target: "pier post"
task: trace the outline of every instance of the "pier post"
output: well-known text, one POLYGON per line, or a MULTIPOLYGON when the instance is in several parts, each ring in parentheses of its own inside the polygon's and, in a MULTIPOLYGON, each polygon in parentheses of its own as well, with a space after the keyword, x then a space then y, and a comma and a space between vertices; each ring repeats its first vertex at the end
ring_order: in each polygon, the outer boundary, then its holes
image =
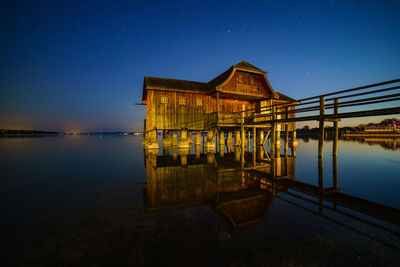
POLYGON ((239 152, 241 152, 239 146, 235 146, 234 149, 234 158, 236 162, 240 162, 241 153, 239 152))
POLYGON ((292 144, 293 146, 297 146, 298 145, 297 140, 296 133, 297 135, 296 129, 293 129, 292 134, 292 144))
MULTIPOLYGON (((338 176, 337 167, 338 169, 337 162, 337 156, 333 156, 332 158, 332 162, 333 176, 332 186, 335 191, 338 191, 338 176)), ((334 208, 337 210, 338 208, 338 204, 335 200, 333 203, 334 208)))
POLYGON ((178 154, 178 150, 177 146, 173 146, 172 149, 173 160, 177 160, 178 154))
POLYGON ((275 144, 276 150, 275 148, 276 157, 280 157, 280 149, 281 145, 280 140, 280 129, 281 125, 277 123, 275 125, 276 130, 275 133, 275 144))
POLYGON ((157 130, 155 129, 149 132, 150 137, 150 141, 148 145, 147 146, 148 149, 153 149, 155 150, 159 148, 159 147, 157 139, 157 130))
POLYGON ((256 133, 256 129, 254 126, 253 131, 253 140, 252 138, 253 142, 252 147, 253 147, 253 151, 255 154, 256 150, 256 136, 257 138, 256 133))
POLYGON ((151 168, 156 168, 157 166, 157 153, 154 152, 154 150, 150 150, 146 155, 146 166, 153 167, 151 168))
POLYGON ((325 191, 324 190, 324 180, 323 163, 323 157, 319 157, 318 160, 318 186, 321 192, 325 191))
POLYGON ((182 148, 184 149, 179 149, 180 159, 182 167, 183 166, 187 166, 187 157, 189 153, 189 148, 182 148))
POLYGON ((319 200, 319 213, 320 215, 324 215, 324 195, 323 197, 324 191, 324 182, 323 163, 323 157, 319 157, 318 160, 318 186, 320 191, 319 200))
POLYGON ((281 125, 278 123, 277 122, 275 126, 276 128, 276 132, 275 130, 276 138, 275 136, 276 140, 275 140, 276 142, 276 146, 279 147, 280 147, 281 143, 280 140, 280 136, 281 130, 280 132, 281 125))
POLYGON ((227 134, 227 142, 231 142, 231 144, 233 139, 232 136, 232 131, 228 131, 227 134))
POLYGON ((148 134, 146 130, 146 119, 144 119, 143 133, 143 137, 142 144, 144 147, 148 145, 149 138, 148 140, 148 134))
POLYGON ((213 140, 214 140, 214 131, 210 129, 207 132, 207 140, 204 147, 207 152, 210 152, 215 150, 215 144, 213 140))
POLYGON ((200 158, 201 150, 201 146, 200 144, 196 144, 195 147, 195 158, 198 159, 200 158))
POLYGON ((204 150, 205 146, 205 132, 203 129, 202 133, 203 137, 202 135, 203 141, 203 154, 205 150, 205 148, 204 150))
POLYGON ((244 121, 244 112, 242 112, 240 113, 241 121, 240 119, 241 125, 241 163, 242 169, 244 166, 244 161, 245 145, 245 138, 244 121))
POLYGON ((215 142, 214 141, 215 147, 215 149, 218 153, 218 144, 219 146, 218 141, 218 130, 215 130, 214 134, 215 142))
POLYGON ((177 131, 173 131, 172 134, 172 146, 177 146, 178 144, 178 136, 177 131))
POLYGON ((225 145, 225 138, 224 131, 220 130, 219 135, 219 145, 225 145))
POLYGON ((266 139, 264 132, 264 130, 260 129, 259 136, 260 141, 260 145, 264 146, 263 145, 265 144, 265 137, 266 139))
POLYGON ((240 137, 240 130, 235 130, 235 139, 234 146, 238 146, 239 147, 241 142, 240 137))
POLYGON ((196 146, 200 146, 201 144, 201 133, 200 131, 196 131, 195 140, 195 144, 196 146))
MULTIPOLYGON (((335 157, 337 156, 338 148, 337 149, 338 141, 338 121, 334 121, 334 132, 333 149, 333 156, 335 157)), ((335 98, 334 101, 334 114, 338 114, 338 98, 335 98)))
POLYGON ((210 152, 207 152, 206 159, 207 159, 207 163, 209 164, 213 164, 215 159, 214 156, 214 154, 210 152))
POLYGON ((142 145, 143 147, 147 147, 147 144, 148 146, 150 140, 149 137, 149 133, 146 131, 144 131, 143 139, 142 141, 142 145))
POLYGON ((285 127, 285 133, 284 148, 284 152, 287 156, 288 147, 289 139, 289 124, 286 124, 285 127))
POLYGON ((247 142, 246 147, 247 145, 247 149, 250 153, 250 149, 251 137, 251 132, 249 131, 247 131, 247 142))
POLYGON ((163 139, 162 144, 164 148, 170 148, 172 145, 172 139, 170 137, 170 132, 166 130, 163 130, 163 139))
POLYGON ((337 156, 333 156, 332 159, 333 178, 333 183, 332 181, 333 187, 336 191, 338 188, 338 173, 337 168, 338 170, 337 160, 337 156))
POLYGON ((227 146, 227 151, 228 153, 232 152, 232 131, 228 131, 227 136, 226 144, 227 146))
POLYGON ((291 150, 291 153, 292 157, 296 157, 296 146, 292 145, 290 146, 291 150))
POLYGON ((181 132, 181 136, 180 140, 178 144, 178 148, 181 149, 188 149, 190 147, 186 129, 182 129, 181 132))
POLYGON ((219 152, 221 157, 225 156, 224 155, 225 138, 224 132, 223 130, 220 130, 219 135, 219 152))
POLYGON ((320 98, 320 109, 319 128, 319 134, 318 153, 318 157, 322 158, 323 156, 323 152, 324 134, 324 124, 325 106, 325 98, 326 97, 322 96, 320 98))
POLYGON ((171 147, 167 148, 164 148, 163 151, 163 155, 165 156, 169 156, 170 155, 171 147))
POLYGON ((271 161, 272 164, 272 162, 275 157, 275 152, 276 146, 275 148, 276 140, 276 132, 275 114, 275 107, 272 107, 272 113, 271 130, 271 136, 270 141, 271 143, 270 147, 271 161))
POLYGON ((256 151, 257 149, 257 155, 259 159, 263 159, 264 157, 264 152, 265 148, 261 145, 258 145, 256 151))

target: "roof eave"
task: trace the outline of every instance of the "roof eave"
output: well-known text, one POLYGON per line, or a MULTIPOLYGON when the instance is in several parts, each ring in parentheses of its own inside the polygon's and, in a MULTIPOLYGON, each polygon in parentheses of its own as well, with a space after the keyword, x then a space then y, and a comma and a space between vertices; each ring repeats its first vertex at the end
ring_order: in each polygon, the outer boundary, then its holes
POLYGON ((267 72, 265 71, 252 69, 244 68, 240 67, 232 66, 234 69, 242 71, 254 73, 259 74, 266 74, 267 72))

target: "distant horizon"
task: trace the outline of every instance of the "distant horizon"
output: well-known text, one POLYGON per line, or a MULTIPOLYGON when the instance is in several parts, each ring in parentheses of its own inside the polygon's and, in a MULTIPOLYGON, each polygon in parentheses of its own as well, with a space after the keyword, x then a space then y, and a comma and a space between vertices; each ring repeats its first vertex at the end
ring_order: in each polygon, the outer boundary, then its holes
MULTIPOLYGON (((92 130, 88 131, 84 130, 55 130, 29 129, 25 128, 25 129, 10 128, 6 128, 0 127, 0 131, 5 130, 10 130, 33 131, 38 131, 53 132, 73 134, 74 133, 101 133, 99 132, 108 133, 112 133, 127 132, 125 133, 134 132, 143 132, 143 130, 112 130, 108 131, 100 130, 92 130)), ((393 116, 391 117, 376 116, 374 121, 369 121, 361 123, 349 125, 347 124, 339 123, 339 128, 350 127, 356 127, 361 124, 367 125, 365 124, 372 123, 377 124, 385 120, 391 119, 395 119, 400 120, 400 117, 393 116)), ((296 129, 301 129, 305 126, 309 126, 311 128, 309 129, 318 127, 318 122, 316 121, 314 122, 304 122, 296 123, 296 129)), ((328 124, 324 127, 328 128, 333 125, 328 124)), ((354 120, 358 118, 353 118, 355 119, 347 119, 350 120, 354 120)), ((373 117, 369 117, 367 118, 371 118, 373 117)))

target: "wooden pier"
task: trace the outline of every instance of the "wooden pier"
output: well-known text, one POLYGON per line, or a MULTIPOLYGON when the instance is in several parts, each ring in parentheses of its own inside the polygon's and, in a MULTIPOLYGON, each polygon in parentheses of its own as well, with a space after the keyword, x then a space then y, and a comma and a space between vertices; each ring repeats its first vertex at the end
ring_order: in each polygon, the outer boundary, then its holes
POLYGON ((184 208, 189 206, 208 205, 224 216, 235 226, 241 227, 264 219, 274 199, 278 199, 331 221, 399 251, 399 247, 327 215, 325 210, 349 217, 400 237, 399 232, 353 213, 347 211, 349 210, 368 215, 394 225, 400 226, 400 210, 395 208, 350 195, 341 193, 338 184, 337 160, 338 154, 338 127, 342 119, 372 116, 400 114, 399 93, 387 94, 388 91, 400 90, 400 79, 368 85, 297 100, 292 99, 274 91, 267 80, 265 72, 245 62, 241 62, 208 83, 202 83, 155 78, 145 78, 143 93, 143 103, 147 105, 144 144, 147 173, 147 182, 143 185, 146 211, 156 211, 166 209, 184 208), (300 121, 317 121, 319 125, 318 159, 318 185, 313 185, 295 181, 296 150, 296 123, 300 121), (325 128, 326 123, 333 123, 332 172, 332 187, 327 188, 325 184, 323 159, 325 128), (290 199, 294 197, 300 201, 317 205, 318 211, 313 210, 290 199), (163 156, 159 156, 158 131, 163 133, 163 156), (281 136, 285 144, 281 155, 281 136), (269 144, 270 152, 266 151, 265 143, 269 144), (194 147, 194 155, 190 154, 190 148, 194 147), (326 205, 327 201, 333 205, 326 205))

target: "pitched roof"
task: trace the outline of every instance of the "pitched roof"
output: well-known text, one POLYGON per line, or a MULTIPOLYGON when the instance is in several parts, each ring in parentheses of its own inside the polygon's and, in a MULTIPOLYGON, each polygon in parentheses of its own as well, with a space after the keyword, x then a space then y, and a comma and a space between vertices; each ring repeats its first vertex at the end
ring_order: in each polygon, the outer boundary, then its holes
POLYGON ((145 77, 144 79, 144 83, 146 87, 150 88, 163 89, 176 89, 188 91, 199 91, 208 92, 208 91, 213 88, 207 83, 200 82, 194 81, 181 80, 175 79, 163 78, 149 77, 145 77))
POLYGON ((209 84, 213 86, 213 87, 217 87, 218 86, 228 79, 228 78, 232 72, 235 68, 246 71, 255 72, 261 74, 265 74, 266 72, 245 61, 242 61, 237 64, 232 66, 227 70, 221 74, 210 81, 209 84))
MULTIPOLYGON (((190 92, 197 92, 208 93, 216 89, 216 87, 220 85, 229 78, 235 68, 246 71, 253 72, 264 75, 266 81, 268 86, 274 92, 268 81, 265 76, 266 72, 245 61, 242 61, 237 64, 230 67, 230 68, 207 83, 200 82, 175 79, 164 78, 150 77, 144 77, 142 100, 145 100, 147 97, 147 89, 172 90, 178 90, 190 92)), ((278 93, 280 101, 281 100, 293 102, 295 100, 281 93, 276 92, 278 93)))
POLYGON ((230 68, 209 82, 210 85, 214 87, 216 87, 221 84, 226 80, 227 80, 233 70, 232 66, 231 68, 230 68))
POLYGON ((240 227, 258 222, 264 219, 274 201, 274 196, 272 193, 255 191, 253 190, 240 190, 242 191, 237 191, 241 197, 237 198, 235 193, 231 195, 222 196, 222 201, 214 208, 218 211, 227 217, 230 222, 236 227, 240 227))

